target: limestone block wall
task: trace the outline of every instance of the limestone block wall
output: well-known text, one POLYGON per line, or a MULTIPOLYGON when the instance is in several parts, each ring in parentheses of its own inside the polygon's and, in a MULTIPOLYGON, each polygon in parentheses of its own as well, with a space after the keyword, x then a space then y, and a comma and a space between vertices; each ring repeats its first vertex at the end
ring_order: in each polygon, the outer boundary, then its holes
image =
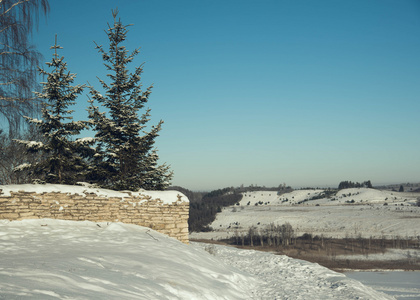
POLYGON ((55 190, 46 192, 30 191, 27 187, 32 185, 22 185, 23 189, 13 191, 5 186, 0 186, 0 219, 16 220, 40 218, 47 218, 79 221, 86 220, 96 222, 120 222, 145 226, 177 239, 188 244, 188 226, 189 202, 185 195, 174 191, 160 192, 156 195, 146 193, 114 192, 108 194, 98 190, 80 187, 79 191, 66 192, 64 188, 54 184, 55 190))

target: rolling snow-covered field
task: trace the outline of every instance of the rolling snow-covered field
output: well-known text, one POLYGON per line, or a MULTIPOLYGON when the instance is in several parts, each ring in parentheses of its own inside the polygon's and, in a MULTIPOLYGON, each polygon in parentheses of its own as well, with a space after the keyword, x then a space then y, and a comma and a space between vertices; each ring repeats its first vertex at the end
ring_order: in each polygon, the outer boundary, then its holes
POLYGON ((14 221, 0 220, 0 299, 190 299, 363 299, 392 299, 391 297, 376 291, 344 275, 314 264, 268 253, 237 249, 224 246, 195 243, 187 245, 145 227, 119 223, 96 223, 85 221, 81 222, 45 219, 14 221))
POLYGON ((216 220, 210 225, 214 230, 210 232, 192 233, 191 238, 217 239, 224 238, 247 232, 250 226, 254 226, 258 229, 262 229, 270 223, 279 224, 290 223, 298 236, 307 233, 328 237, 341 238, 346 236, 351 237, 356 237, 360 235, 364 237, 381 237, 392 238, 398 236, 402 238, 420 236, 420 208, 414 205, 420 193, 403 193, 363 188, 342 189, 330 198, 323 198, 315 200, 309 200, 318 197, 324 190, 298 190, 278 196, 276 192, 268 191, 248 192, 243 194, 243 198, 238 205, 225 208, 216 216, 216 220))

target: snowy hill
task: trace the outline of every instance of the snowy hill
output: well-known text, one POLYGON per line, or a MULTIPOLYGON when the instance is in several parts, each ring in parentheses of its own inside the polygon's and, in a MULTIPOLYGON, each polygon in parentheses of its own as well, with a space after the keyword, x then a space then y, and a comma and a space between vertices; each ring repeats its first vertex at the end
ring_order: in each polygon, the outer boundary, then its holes
POLYGON ((223 299, 392 299, 385 295, 375 291, 356 281, 317 265, 267 253, 201 244, 186 245, 152 230, 140 226, 117 223, 99 223, 42 219, 9 222, 5 220, 0 220, 0 298, 11 299, 223 299))
POLYGON ((239 204, 224 209, 216 215, 216 220, 210 225, 214 231, 189 234, 191 238, 217 239, 231 237, 238 233, 245 233, 252 225, 261 230, 270 223, 279 224, 290 223, 298 236, 307 233, 337 238, 348 236, 353 237, 360 235, 367 237, 384 237, 391 238, 396 236, 405 237, 416 237, 420 235, 419 221, 420 217, 420 208, 414 205, 420 193, 403 193, 365 188, 342 189, 336 193, 328 195, 328 191, 322 190, 297 190, 280 195, 272 191, 260 191, 243 193, 243 197, 239 204))
POLYGON ((285 206, 302 204, 309 205, 334 205, 348 203, 352 200, 356 203, 370 204, 397 203, 408 202, 413 204, 416 200, 416 194, 412 193, 401 193, 390 191, 384 191, 366 188, 350 188, 338 191, 337 193, 330 196, 325 195, 326 190, 319 189, 307 190, 296 190, 289 193, 279 195, 274 191, 260 191, 243 193, 243 197, 239 204, 242 205, 287 205, 285 206))

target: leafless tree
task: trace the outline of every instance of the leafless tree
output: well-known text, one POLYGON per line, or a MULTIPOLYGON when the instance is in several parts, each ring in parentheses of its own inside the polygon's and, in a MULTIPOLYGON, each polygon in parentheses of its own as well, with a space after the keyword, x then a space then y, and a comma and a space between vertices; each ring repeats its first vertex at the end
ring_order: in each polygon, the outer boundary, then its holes
POLYGON ((38 112, 39 106, 37 102, 34 98, 32 92, 37 87, 37 67, 40 63, 41 55, 30 43, 30 39, 34 26, 38 26, 39 16, 41 14, 47 15, 49 11, 49 5, 48 0, 0 0, 0 115, 6 121, 9 128, 9 137, 17 134, 24 120, 22 116, 29 115, 33 115, 38 112))
POLYGON ((250 242, 251 247, 255 246, 254 245, 254 238, 257 234, 257 228, 255 226, 251 226, 248 231, 248 235, 250 242))

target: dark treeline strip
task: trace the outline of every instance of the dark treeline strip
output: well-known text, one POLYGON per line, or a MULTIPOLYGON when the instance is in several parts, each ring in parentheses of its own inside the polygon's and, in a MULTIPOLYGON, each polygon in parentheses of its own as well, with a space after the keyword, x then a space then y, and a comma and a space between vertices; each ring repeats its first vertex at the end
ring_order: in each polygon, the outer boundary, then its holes
POLYGON ((362 183, 349 181, 344 181, 340 182, 338 188, 339 190, 349 188, 359 188, 364 187, 369 188, 373 188, 372 184, 370 180, 369 180, 362 183))
POLYGON ((168 189, 179 191, 186 195, 190 201, 189 220, 189 232, 210 231, 211 229, 209 226, 215 219, 217 213, 222 211, 223 207, 234 205, 242 199, 242 195, 233 188, 227 188, 215 190, 207 193, 205 192, 193 192, 187 189, 180 187, 171 187, 168 189))

